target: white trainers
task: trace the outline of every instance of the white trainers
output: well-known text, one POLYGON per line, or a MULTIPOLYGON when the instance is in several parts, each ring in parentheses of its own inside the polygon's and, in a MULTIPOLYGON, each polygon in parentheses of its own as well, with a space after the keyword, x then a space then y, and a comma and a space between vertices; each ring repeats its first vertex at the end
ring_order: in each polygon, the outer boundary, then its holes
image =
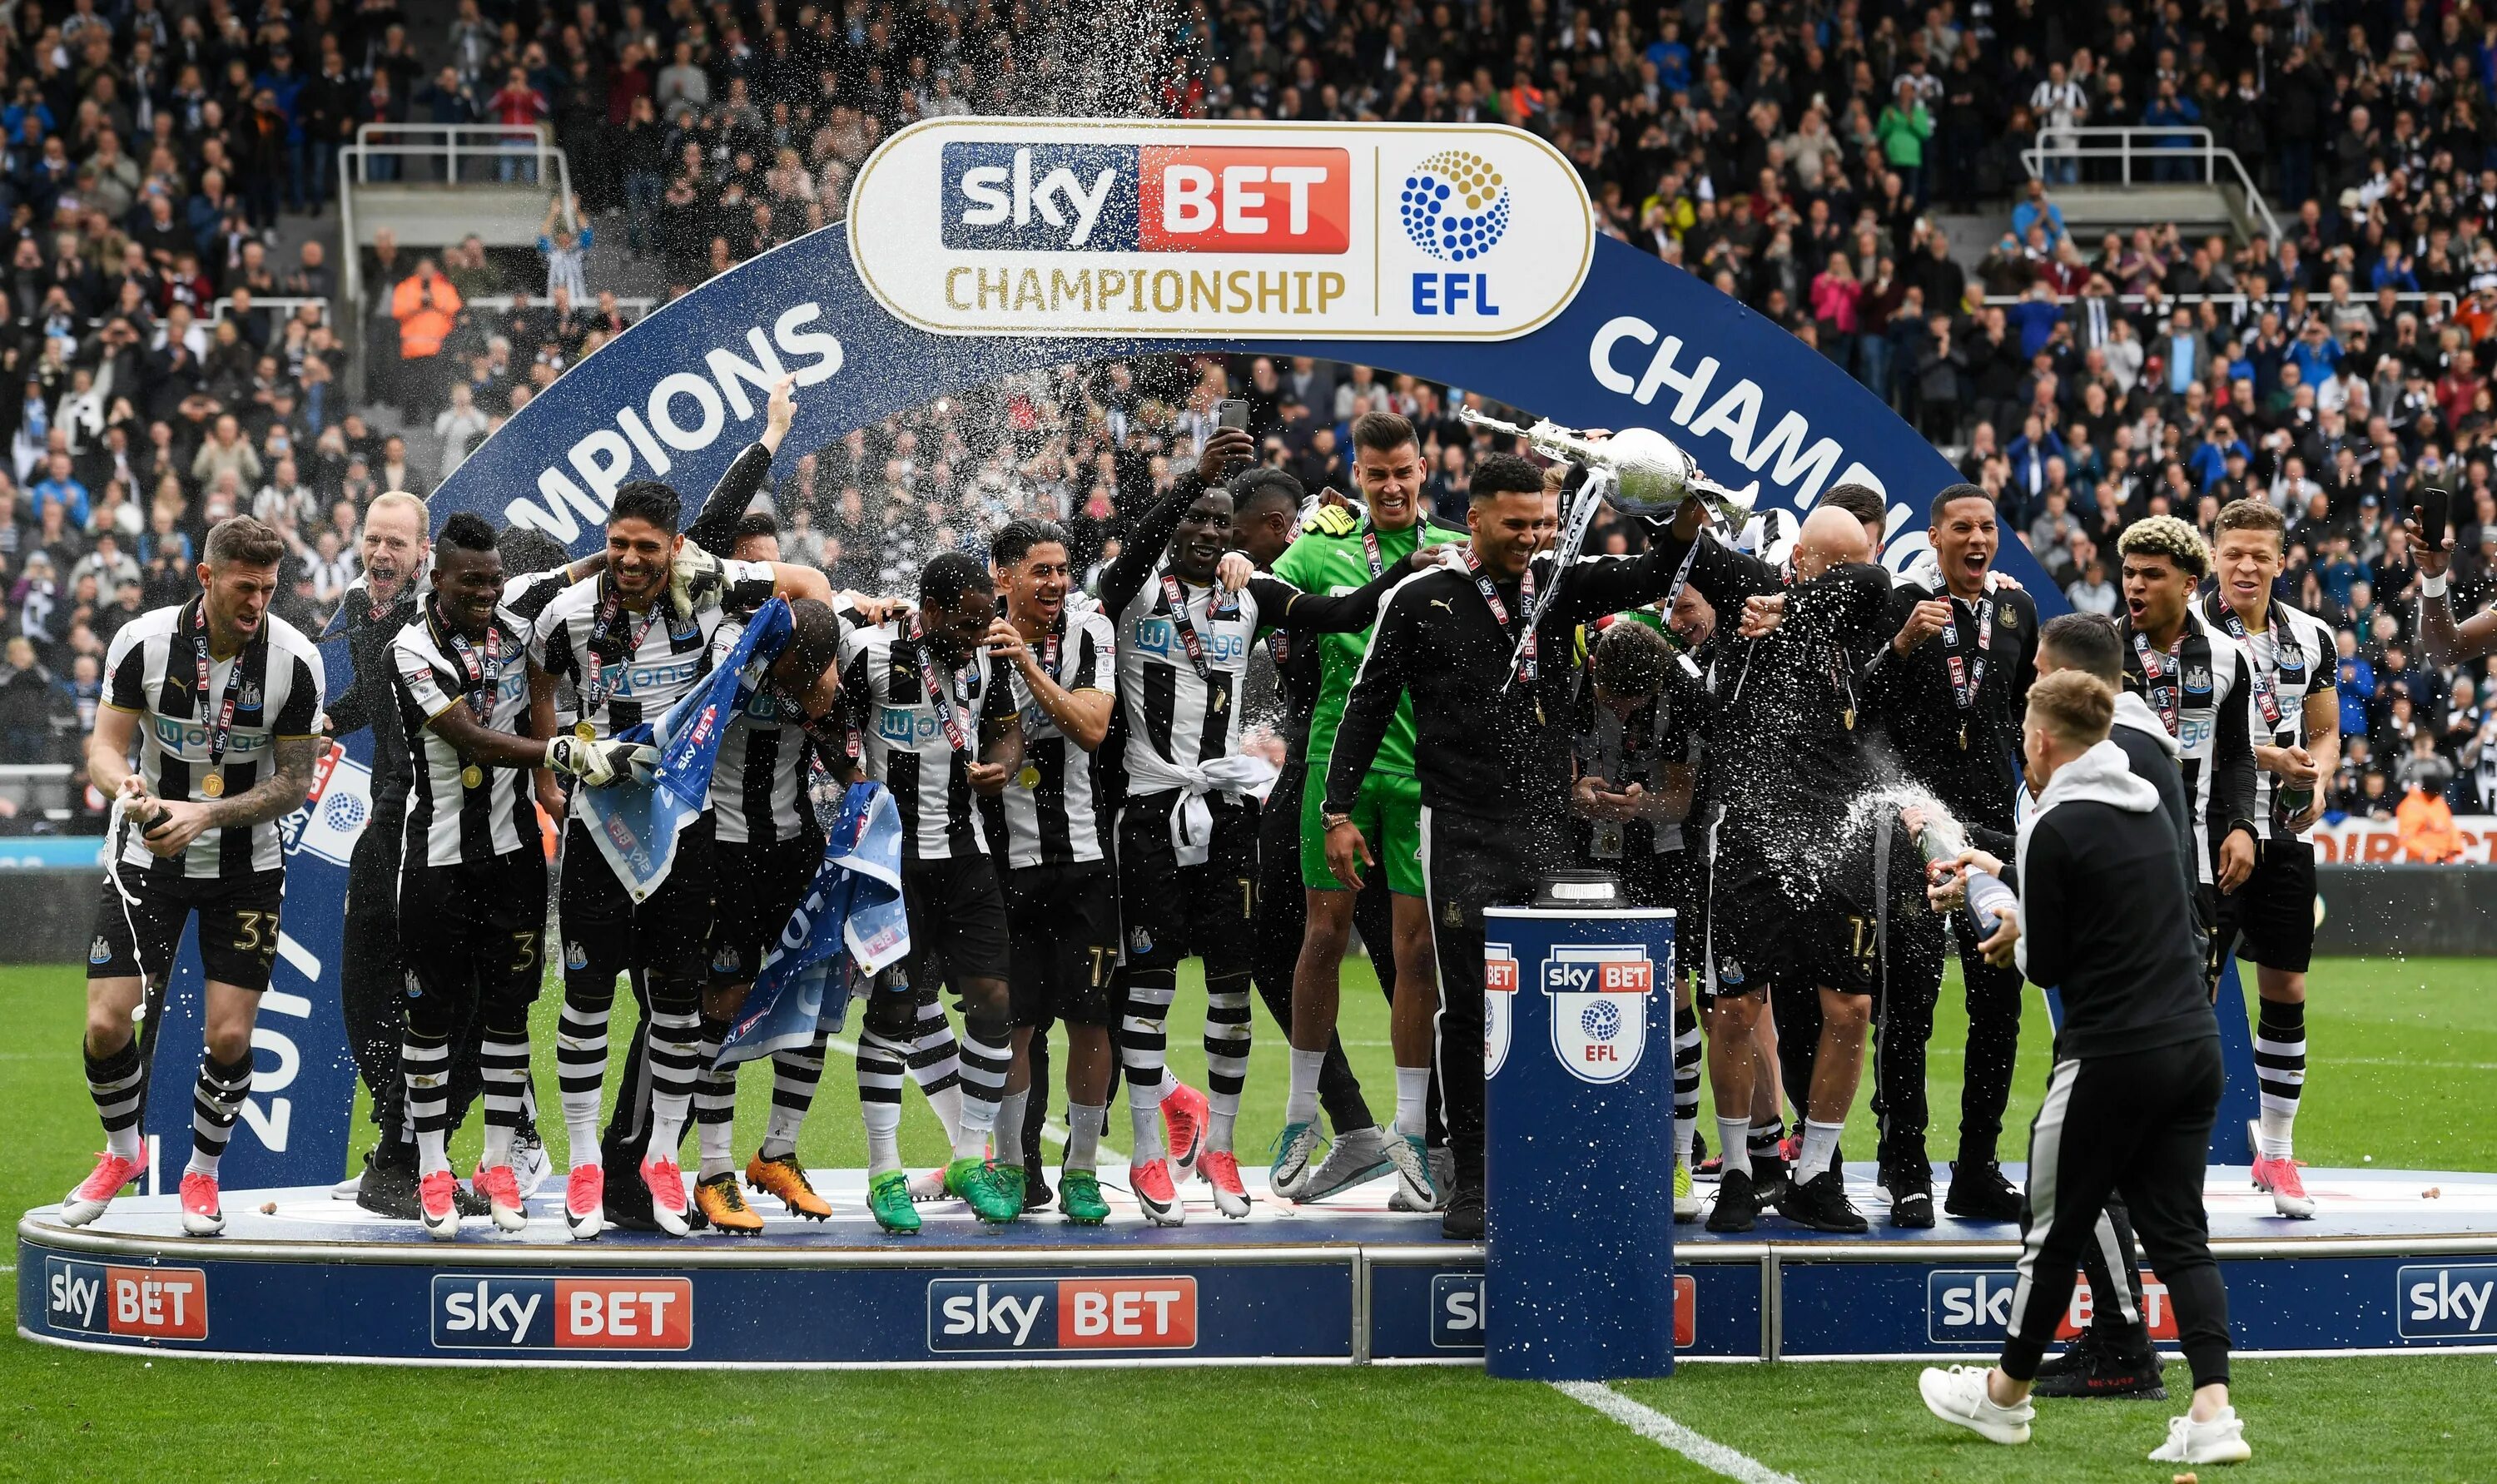
POLYGON ((1988 1367, 1956 1365, 1948 1368, 1924 1368, 1919 1378, 1919 1392, 1929 1411, 1942 1420, 1966 1429, 1995 1443, 2017 1444, 2029 1442, 2036 1408, 2027 1399, 2009 1409, 1994 1404, 1987 1393, 1988 1367))
POLYGON ((1383 1130, 1375 1125, 1339 1134, 1323 1159, 1308 1177, 1304 1186, 1289 1198, 1301 1202, 1315 1202, 1376 1177, 1392 1168, 1388 1152, 1388 1137, 1383 1130))
POLYGON ((1280 1150, 1270 1166, 1269 1188, 1275 1194, 1285 1199, 1298 1200, 1302 1198, 1316 1167, 1310 1161, 1322 1141, 1316 1121, 1288 1122, 1279 1138, 1280 1150))
POLYGON ((1396 1172, 1396 1187, 1389 1199, 1389 1209, 1400 1212, 1432 1212, 1440 1209, 1441 1194, 1434 1183, 1423 1139, 1416 1136, 1390 1135, 1387 1147, 1387 1155, 1396 1172))
POLYGON ((2170 1418, 2166 1440, 2147 1456, 2150 1461, 2163 1463, 2226 1464, 2244 1462, 2251 1458, 2251 1449, 2243 1436, 2243 1423, 2230 1406, 2207 1422, 2195 1422, 2188 1414, 2170 1418))
POLYGON ((533 1126, 524 1124, 513 1140, 509 1161, 516 1195, 522 1201, 537 1193, 553 1173, 552 1162, 542 1139, 533 1126))

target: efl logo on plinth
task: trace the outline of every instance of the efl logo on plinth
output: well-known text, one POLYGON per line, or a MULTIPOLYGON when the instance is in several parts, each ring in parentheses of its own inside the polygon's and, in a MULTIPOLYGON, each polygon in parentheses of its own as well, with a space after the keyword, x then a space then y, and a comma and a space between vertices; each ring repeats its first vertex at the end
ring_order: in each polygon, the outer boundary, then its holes
POLYGON ((1487 943, 1485 968, 1485 1024, 1486 1027, 1485 1077, 1498 1076, 1511 1045, 1514 996, 1519 985, 1519 969, 1510 945, 1503 943, 1487 943))
POLYGON ((864 164, 854 187, 848 242, 863 284, 888 310, 918 328, 944 334, 1510 339, 1549 323, 1578 293, 1592 263, 1596 220, 1578 173, 1549 142, 1506 126, 964 118, 932 118, 896 133, 864 164))
POLYGON ((1542 989, 1551 998, 1551 1037, 1556 1055, 1573 1076, 1593 1084, 1612 1083, 1628 1076, 1638 1065, 1647 1036, 1648 1006, 1656 985, 1656 967, 1642 945, 1555 946, 1540 969, 1542 989))

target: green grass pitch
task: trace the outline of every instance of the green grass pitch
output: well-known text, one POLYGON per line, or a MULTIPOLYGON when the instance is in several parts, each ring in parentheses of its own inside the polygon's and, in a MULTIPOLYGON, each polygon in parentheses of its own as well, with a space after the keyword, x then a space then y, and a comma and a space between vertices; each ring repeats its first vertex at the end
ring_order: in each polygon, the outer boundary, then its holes
MULTIPOLYGON (((168 1361, 66 1351, 13 1339, 0 1342, 0 1479, 214 1477, 356 1481, 476 1474, 520 1480, 831 1477, 1027 1479, 1708 1479, 1716 1476, 1552 1390, 1458 1370, 1320 1369, 840 1373, 477 1372, 168 1361)), ((2174 1469, 2143 1462, 2175 1405, 2044 1403, 2031 1446, 1998 1449, 1926 1416, 1907 1365, 1688 1365, 1672 1379, 1619 1388, 1701 1435, 1801 1481, 2171 1480, 2174 1469)), ((2496 1170, 2497 968, 2480 961, 2319 963, 2308 1015, 2313 1066, 2298 1131, 2299 1154, 2315 1164, 2496 1170)), ((2248 1478, 2431 1481, 2497 1478, 2497 1360, 2423 1357, 2238 1363, 2235 1395, 2257 1452, 2248 1478)), ((0 1209, 54 1202, 87 1168, 97 1138, 79 1069, 81 971, 63 966, 0 969, 0 1021, 14 1029, 0 1056, 0 1209)), ((1392 1101, 1383 1003, 1358 960, 1347 965, 1343 1034, 1380 1112, 1392 1101)), ((857 1164, 864 1155, 847 1060, 835 1057, 800 1152, 810 1165, 857 1164)), ((1281 1036, 1261 1011, 1240 1147, 1253 1160, 1279 1126, 1286 1074, 1281 1036)), ((1961 1031, 1955 976, 1940 1012, 1931 1059, 1938 1160, 1954 1137, 1961 1031)), ((2032 996, 2005 1156, 2019 1159, 2046 1064, 2045 1011, 2032 996)), ((1186 980, 1172 1020, 1171 1061, 1201 1086, 1200 995, 1186 980)), ((942 1158, 935 1123, 913 1094, 903 1134, 913 1162, 942 1158)), ((770 1078, 746 1076, 740 1108, 740 1152, 759 1138, 770 1078)), ((1870 1157, 1870 1117, 1859 1109, 1846 1141, 1849 1157, 1870 1157)), ((553 995, 539 1004, 539 1045, 553 1041, 553 995)), ((478 1138, 472 1121, 454 1157, 463 1169, 478 1138)), ((1123 1151, 1125 1119, 1114 1115, 1110 1142, 1123 1151)))

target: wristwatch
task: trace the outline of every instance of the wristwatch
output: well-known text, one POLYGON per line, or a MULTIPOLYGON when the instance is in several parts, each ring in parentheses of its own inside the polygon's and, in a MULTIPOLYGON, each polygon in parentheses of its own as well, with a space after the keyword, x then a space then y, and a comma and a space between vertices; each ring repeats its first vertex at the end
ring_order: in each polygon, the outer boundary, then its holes
POLYGON ((1348 813, 1321 812, 1322 830, 1330 831, 1339 825, 1353 823, 1348 813))

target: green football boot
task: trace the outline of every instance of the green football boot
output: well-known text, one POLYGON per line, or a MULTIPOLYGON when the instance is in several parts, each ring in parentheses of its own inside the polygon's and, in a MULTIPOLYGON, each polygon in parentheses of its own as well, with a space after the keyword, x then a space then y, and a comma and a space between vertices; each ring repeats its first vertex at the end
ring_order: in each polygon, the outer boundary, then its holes
POLYGON ((1061 1208, 1067 1220, 1074 1224, 1095 1226, 1106 1223, 1110 1211, 1101 1194, 1095 1172, 1088 1170, 1064 1170, 1061 1175, 1059 1193, 1061 1208))
POLYGON ((922 1221, 911 1201, 908 1174, 896 1170, 871 1177, 869 1184, 868 1201, 869 1209, 880 1226, 888 1233, 901 1235, 915 1234, 921 1230, 922 1221))

